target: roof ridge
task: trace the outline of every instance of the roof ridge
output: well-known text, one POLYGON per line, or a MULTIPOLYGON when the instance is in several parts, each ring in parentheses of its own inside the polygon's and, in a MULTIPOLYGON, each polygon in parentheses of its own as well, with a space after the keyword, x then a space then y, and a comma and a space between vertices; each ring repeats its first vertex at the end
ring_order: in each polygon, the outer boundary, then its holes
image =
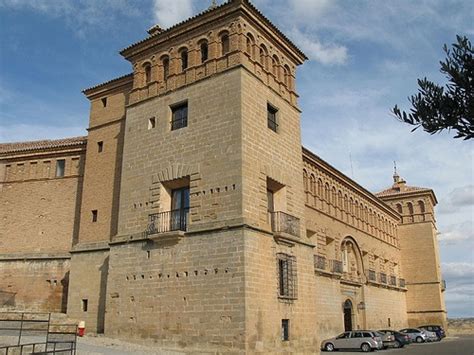
POLYGON ((26 141, 0 143, 0 154, 9 153, 38 150, 44 149, 64 147, 76 145, 84 145, 87 141, 87 136, 77 136, 75 137, 70 137, 55 139, 49 139, 26 141))

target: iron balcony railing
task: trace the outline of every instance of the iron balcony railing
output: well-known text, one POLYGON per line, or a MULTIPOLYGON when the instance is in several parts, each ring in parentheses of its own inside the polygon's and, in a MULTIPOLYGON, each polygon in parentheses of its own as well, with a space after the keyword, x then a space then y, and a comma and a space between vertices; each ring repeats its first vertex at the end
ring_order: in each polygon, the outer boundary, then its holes
POLYGON ((322 270, 326 270, 326 257, 319 255, 314 255, 314 265, 315 269, 322 270))
POLYGON ((376 281, 376 272, 373 270, 368 270, 368 277, 369 281, 376 281))
POLYGON ((396 280, 396 276, 392 275, 390 277, 390 285, 392 286, 396 286, 397 284, 396 280))
POLYGON ((343 265, 342 261, 336 260, 331 260, 330 263, 330 270, 334 273, 342 274, 343 272, 343 265))
POLYGON ((184 208, 175 210, 157 213, 149 215, 149 222, 147 230, 147 234, 153 234, 170 232, 175 231, 186 231, 187 229, 189 212, 189 208, 184 208))
POLYGON ((405 279, 401 278, 399 280, 399 285, 401 288, 405 288, 406 284, 405 279))
POLYGON ((300 222, 299 218, 293 216, 283 212, 279 211, 275 212, 270 212, 271 223, 272 231, 278 233, 286 233, 300 238, 300 222))
POLYGON ((379 276, 379 282, 383 284, 386 284, 387 282, 387 275, 384 273, 380 273, 379 276))

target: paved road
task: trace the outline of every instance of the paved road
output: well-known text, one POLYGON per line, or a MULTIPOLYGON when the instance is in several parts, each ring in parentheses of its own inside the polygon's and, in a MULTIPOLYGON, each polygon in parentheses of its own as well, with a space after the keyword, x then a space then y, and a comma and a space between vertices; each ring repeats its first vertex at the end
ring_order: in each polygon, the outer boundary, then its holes
MULTIPOLYGON (((391 355, 395 354, 400 355, 474 355, 474 335, 461 335, 457 337, 445 338, 443 341, 434 343, 416 344, 412 344, 402 349, 389 349, 377 352, 374 354, 385 355, 391 355)), ((361 352, 334 352, 338 355, 361 354, 361 352)), ((322 352, 323 355, 330 354, 326 352, 322 352)))

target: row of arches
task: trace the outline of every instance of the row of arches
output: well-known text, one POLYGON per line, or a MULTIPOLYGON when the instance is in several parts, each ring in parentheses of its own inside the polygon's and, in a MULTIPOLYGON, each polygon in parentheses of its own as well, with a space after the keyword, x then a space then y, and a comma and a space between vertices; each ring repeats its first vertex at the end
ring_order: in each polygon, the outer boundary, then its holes
POLYGON ((404 221, 410 222, 414 222, 419 220, 424 222, 426 219, 426 215, 425 217, 426 209, 425 204, 423 200, 419 200, 414 204, 408 201, 404 207, 400 202, 395 204, 395 208, 403 217, 404 221), (416 205, 416 211, 414 210, 416 205))
POLYGON ((258 56, 258 61, 261 66, 268 72, 272 73, 276 80, 283 82, 288 88, 292 88, 292 79, 291 70, 288 64, 281 64, 279 58, 277 54, 270 55, 266 45, 262 43, 257 46, 256 44, 255 37, 251 33, 247 33, 246 38, 246 52, 252 60, 256 61, 258 56))
POLYGON ((290 65, 286 63, 286 59, 271 46, 260 36, 255 35, 249 31, 241 31, 237 32, 236 28, 243 28, 239 25, 231 24, 217 33, 217 37, 211 32, 194 40, 170 50, 164 52, 159 55, 154 55, 135 64, 135 76, 134 87, 144 87, 155 81, 160 82, 168 80, 170 75, 183 73, 190 67, 201 65, 213 59, 223 58, 230 53, 239 50, 247 55, 252 63, 261 67, 278 82, 283 83, 289 91, 294 89, 294 79, 290 65))
POLYGON ((309 173, 305 168, 303 171, 304 185, 304 189, 306 197, 306 204, 321 210, 326 213, 367 232, 394 245, 398 244, 396 237, 397 231, 395 222, 390 220, 369 206, 361 200, 355 197, 350 193, 344 191, 340 188, 336 188, 333 184, 320 178, 316 178, 315 173, 309 173))
MULTIPOLYGON (((222 31, 218 36, 218 56, 226 56, 230 51, 230 39, 228 31, 222 31)), ((188 46, 183 46, 178 49, 178 56, 179 64, 178 68, 180 72, 184 72, 189 66, 189 50, 188 46)), ((168 53, 162 55, 159 60, 159 62, 161 69, 161 74, 160 78, 164 81, 168 79, 170 72, 170 65, 171 55, 168 53)), ((209 43, 208 39, 202 39, 198 41, 199 58, 200 62, 197 64, 202 64, 209 60, 209 43)), ((152 71, 152 60, 147 60, 142 63, 143 81, 142 85, 148 85, 154 79, 152 71)))

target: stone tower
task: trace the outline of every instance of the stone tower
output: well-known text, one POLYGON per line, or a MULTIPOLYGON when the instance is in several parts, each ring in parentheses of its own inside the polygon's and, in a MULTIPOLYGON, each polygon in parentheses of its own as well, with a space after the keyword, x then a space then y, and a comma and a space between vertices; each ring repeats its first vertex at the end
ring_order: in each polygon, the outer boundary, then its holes
POLYGON ((166 30, 156 26, 149 30, 149 37, 124 49, 121 53, 133 66, 132 74, 84 91, 92 102, 90 135, 88 146, 79 240, 73 251, 68 312, 70 316, 88 321, 92 329, 111 335, 153 339, 164 348, 185 348, 195 351, 271 351, 281 348, 281 338, 288 340, 290 334, 299 340, 284 343, 292 351, 309 351, 315 347, 315 290, 310 278, 313 274, 313 247, 300 238, 305 232, 300 127, 300 116, 295 89, 295 70, 308 58, 247 0, 234 0, 213 8, 166 30), (298 291, 305 296, 296 302, 298 291))
POLYGON ((444 298, 445 283, 441 274, 436 223, 434 208, 438 202, 432 189, 410 186, 395 172, 393 177, 394 181, 392 187, 376 195, 388 204, 401 215, 401 222, 398 229, 400 241, 402 271, 406 279, 407 295, 407 313, 409 325, 414 327, 429 324, 439 324, 446 328, 446 310, 444 298))

